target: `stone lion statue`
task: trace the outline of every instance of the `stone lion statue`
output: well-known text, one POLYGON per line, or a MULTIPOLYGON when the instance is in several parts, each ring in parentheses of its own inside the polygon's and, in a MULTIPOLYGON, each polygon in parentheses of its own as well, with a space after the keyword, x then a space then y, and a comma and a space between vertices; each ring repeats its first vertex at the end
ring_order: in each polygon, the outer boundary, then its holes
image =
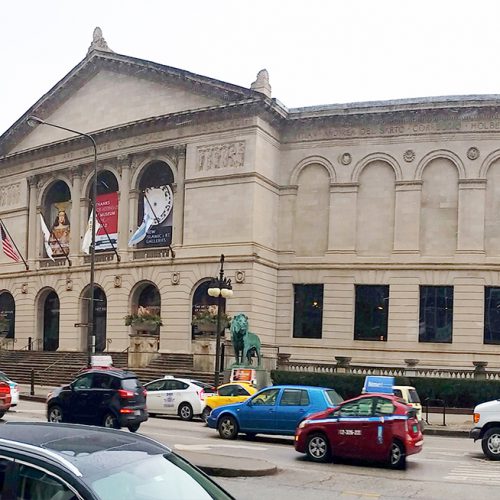
POLYGON ((244 313, 239 313, 234 316, 231 322, 230 330, 231 334, 233 348, 235 353, 236 364, 244 364, 246 359, 247 365, 252 365, 252 357, 257 356, 257 365, 260 366, 261 362, 260 350, 261 344, 258 336, 248 330, 248 318, 244 313))

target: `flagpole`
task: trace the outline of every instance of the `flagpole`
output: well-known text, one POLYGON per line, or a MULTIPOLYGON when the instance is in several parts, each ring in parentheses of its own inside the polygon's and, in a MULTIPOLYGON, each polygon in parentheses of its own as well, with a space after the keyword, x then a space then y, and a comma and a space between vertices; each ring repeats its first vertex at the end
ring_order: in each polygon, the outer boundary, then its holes
POLYGON ((18 254, 22 260, 26 268, 26 270, 29 270, 29 267, 27 263, 23 257, 16 244, 15 241, 10 234, 5 224, 1 218, 0 219, 0 223, 7 234, 9 238, 12 242, 18 254))

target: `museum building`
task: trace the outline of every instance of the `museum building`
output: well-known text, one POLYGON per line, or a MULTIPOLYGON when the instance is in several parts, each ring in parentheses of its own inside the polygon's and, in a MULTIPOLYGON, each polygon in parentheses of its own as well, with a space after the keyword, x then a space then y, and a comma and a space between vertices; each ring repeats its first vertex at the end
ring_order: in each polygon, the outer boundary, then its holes
POLYGON ((404 359, 415 358, 428 367, 470 367, 475 360, 487 361, 492 368, 500 368, 500 95, 466 96, 327 105, 289 109, 273 96, 266 69, 247 88, 111 51, 98 28, 85 58, 17 120, 0 138, 0 341, 3 348, 72 351, 86 351, 91 259, 85 239, 92 216, 91 197, 96 190, 95 287, 95 351, 123 351, 129 346, 131 329, 124 317, 143 309, 162 318, 156 330, 159 353, 213 352, 213 332, 192 320, 212 310, 217 301, 206 293, 213 277, 218 277, 221 253, 225 255, 224 270, 235 293, 222 304, 229 317, 244 311, 251 327, 265 345, 298 360, 332 363, 337 355, 351 357, 354 364, 404 366, 404 359), (88 136, 95 140, 97 157, 88 136))

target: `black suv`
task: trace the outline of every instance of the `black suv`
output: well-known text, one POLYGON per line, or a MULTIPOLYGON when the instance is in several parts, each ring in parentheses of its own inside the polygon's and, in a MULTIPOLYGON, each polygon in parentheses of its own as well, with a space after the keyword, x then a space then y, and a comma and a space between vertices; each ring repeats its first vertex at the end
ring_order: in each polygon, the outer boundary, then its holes
POLYGON ((47 418, 49 422, 62 422, 94 424, 112 428, 126 427, 132 432, 136 432, 142 422, 148 419, 146 404, 146 391, 133 372, 116 369, 89 369, 77 377, 71 384, 56 389, 47 396, 47 418))

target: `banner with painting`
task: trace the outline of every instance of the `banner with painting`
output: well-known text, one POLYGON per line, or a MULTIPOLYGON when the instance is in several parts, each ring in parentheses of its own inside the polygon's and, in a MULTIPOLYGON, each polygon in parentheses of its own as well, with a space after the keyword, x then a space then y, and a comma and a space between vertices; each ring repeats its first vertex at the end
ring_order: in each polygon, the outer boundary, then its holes
POLYGON ((61 256, 69 254, 70 240, 71 233, 70 228, 70 219, 71 201, 54 203, 50 206, 49 215, 50 226, 49 245, 53 256, 61 256))
POLYGON ((165 247, 171 245, 172 241, 173 211, 173 195, 171 187, 168 185, 157 187, 153 187, 145 189, 141 198, 142 204, 139 208, 143 215, 142 223, 129 240, 129 247, 142 242, 144 247, 165 247))

